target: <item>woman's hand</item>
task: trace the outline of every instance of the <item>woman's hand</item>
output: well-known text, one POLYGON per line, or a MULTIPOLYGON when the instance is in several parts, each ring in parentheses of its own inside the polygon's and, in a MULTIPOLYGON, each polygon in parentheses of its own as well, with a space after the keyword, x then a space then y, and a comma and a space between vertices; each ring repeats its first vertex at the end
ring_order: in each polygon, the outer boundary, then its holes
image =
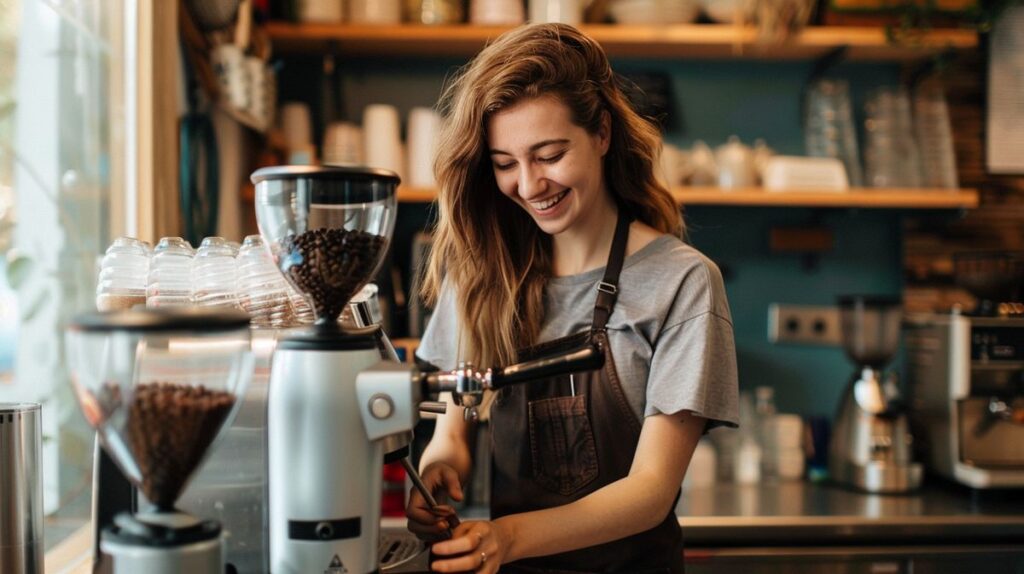
POLYGON ((451 540, 435 543, 431 549, 435 559, 430 566, 432 571, 447 572, 471 572, 489 574, 495 573, 506 559, 511 543, 511 538, 507 530, 495 521, 470 521, 461 523, 455 530, 451 540))
POLYGON ((432 509, 417 489, 411 490, 406 512, 409 530, 425 541, 433 541, 444 537, 450 527, 446 518, 455 514, 454 508, 446 503, 449 498, 460 502, 464 497, 457 471, 448 464, 437 462, 429 464, 423 471, 421 477, 425 486, 434 496, 440 506, 432 509))

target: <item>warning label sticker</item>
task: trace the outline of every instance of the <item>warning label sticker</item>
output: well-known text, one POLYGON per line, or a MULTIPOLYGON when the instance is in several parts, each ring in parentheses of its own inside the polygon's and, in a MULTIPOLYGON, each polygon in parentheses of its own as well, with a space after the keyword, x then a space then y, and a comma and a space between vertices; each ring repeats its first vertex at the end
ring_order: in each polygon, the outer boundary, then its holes
POLYGON ((339 556, 335 554, 331 562, 327 568, 324 572, 324 574, 347 574, 348 571, 343 564, 339 556))

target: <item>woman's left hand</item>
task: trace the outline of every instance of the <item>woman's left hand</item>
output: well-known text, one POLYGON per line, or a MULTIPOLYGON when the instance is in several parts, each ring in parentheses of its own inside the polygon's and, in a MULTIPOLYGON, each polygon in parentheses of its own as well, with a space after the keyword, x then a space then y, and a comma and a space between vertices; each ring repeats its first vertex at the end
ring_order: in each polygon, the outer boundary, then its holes
POLYGON ((460 524, 454 531, 451 539, 433 544, 432 549, 435 558, 430 566, 432 571, 447 572, 470 572, 490 574, 497 572, 507 555, 511 541, 508 532, 494 521, 467 521, 460 524))

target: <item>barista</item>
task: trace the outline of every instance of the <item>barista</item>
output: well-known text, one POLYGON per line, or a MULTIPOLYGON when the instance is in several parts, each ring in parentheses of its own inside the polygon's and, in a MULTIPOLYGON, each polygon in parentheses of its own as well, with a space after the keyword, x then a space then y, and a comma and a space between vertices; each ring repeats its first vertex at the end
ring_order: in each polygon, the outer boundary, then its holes
MULTIPOLYGON (((463 360, 479 365, 505 364, 574 349, 591 340, 607 355, 604 369, 508 387, 495 394, 490 410, 493 462, 490 521, 462 521, 450 539, 433 544, 433 571, 518 572, 682 572, 682 539, 674 508, 687 466, 701 433, 719 425, 737 426, 737 379, 732 325, 721 276, 715 264, 680 239, 684 230, 680 212, 668 190, 654 176, 661 141, 656 127, 630 109, 600 45, 568 25, 546 24, 515 28, 484 49, 450 86, 441 101, 445 118, 436 165, 440 213, 424 294, 435 309, 417 358, 448 370, 463 360)), ((459 501, 472 464, 462 409, 451 408, 440 420, 420 463, 425 484, 436 493, 459 501)), ((410 529, 425 539, 435 539, 448 529, 445 512, 432 512, 415 491, 407 508, 410 529)))

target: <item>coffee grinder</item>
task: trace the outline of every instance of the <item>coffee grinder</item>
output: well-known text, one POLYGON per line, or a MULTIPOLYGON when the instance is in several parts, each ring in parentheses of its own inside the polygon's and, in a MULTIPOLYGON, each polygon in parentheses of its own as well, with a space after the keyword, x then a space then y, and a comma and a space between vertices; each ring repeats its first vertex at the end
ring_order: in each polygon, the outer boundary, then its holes
POLYGON ((894 373, 884 371, 898 349, 903 309, 899 300, 879 297, 845 296, 839 299, 843 345, 848 358, 857 365, 842 397, 834 424, 829 452, 829 470, 833 480, 859 490, 878 493, 897 493, 917 489, 922 479, 921 465, 912 461, 912 437, 894 373))
POLYGON ((391 172, 374 168, 326 166, 284 166, 259 169, 251 178, 256 187, 256 215, 259 228, 282 275, 309 300, 317 317, 314 326, 281 339, 273 355, 267 405, 270 554, 270 570, 276 574, 316 572, 377 572, 378 525, 369 522, 380 514, 384 442, 367 440, 355 391, 355 376, 389 357, 381 345, 382 333, 378 326, 363 328, 342 327, 338 319, 352 297, 373 277, 386 254, 396 216, 398 176, 391 172))
POLYGON ((77 317, 68 328, 67 343, 74 392, 86 420, 96 430, 102 445, 124 475, 145 497, 152 507, 137 513, 121 512, 101 534, 100 549, 112 559, 114 574, 171 574, 185 572, 192 574, 223 574, 225 569, 221 524, 179 512, 174 505, 189 480, 237 412, 241 396, 253 372, 248 315, 234 310, 166 308, 89 314, 77 317))
POLYGON ((443 411, 437 403, 422 400, 449 391, 468 419, 474 417, 484 391, 541 378, 600 368, 604 360, 603 352, 593 345, 515 365, 479 371, 466 363, 454 371, 426 373, 409 364, 398 364, 379 325, 356 321, 345 326, 337 319, 354 294, 374 275, 388 247, 395 218, 397 176, 385 170, 349 166, 291 166, 260 169, 251 176, 256 186, 256 220, 278 266, 286 278, 310 300, 318 319, 313 327, 280 340, 273 354, 268 397, 268 422, 270 569, 274 574, 293 574, 313 572, 365 574, 381 571, 379 552, 383 465, 387 456, 399 461, 408 451, 403 446, 423 410, 443 411))

